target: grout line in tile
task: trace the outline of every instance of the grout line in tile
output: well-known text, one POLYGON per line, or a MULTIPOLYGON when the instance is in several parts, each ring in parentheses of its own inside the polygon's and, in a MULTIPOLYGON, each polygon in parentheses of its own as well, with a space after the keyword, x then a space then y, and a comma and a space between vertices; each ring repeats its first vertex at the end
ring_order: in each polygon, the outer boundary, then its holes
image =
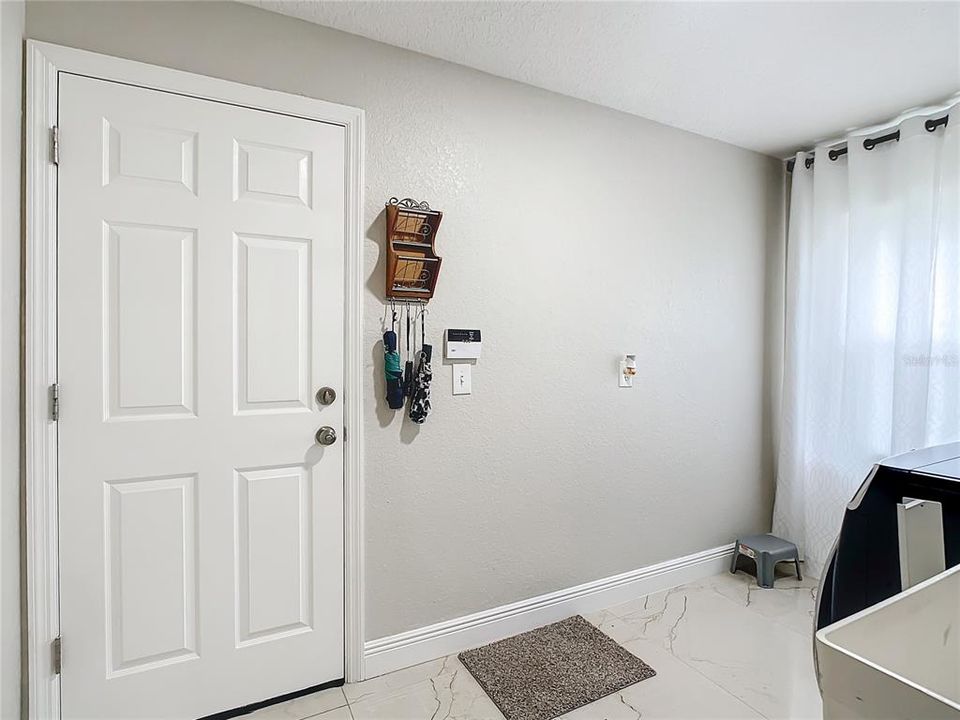
POLYGON ((352 712, 349 707, 349 704, 346 700, 345 694, 344 697, 344 704, 325 710, 319 713, 309 715, 299 720, 313 720, 317 718, 321 718, 334 712, 347 708, 351 718, 353 718, 352 712))
POLYGON ((753 711, 758 716, 767 720, 773 720, 764 714, 757 708, 744 699, 735 694, 730 690, 717 682, 712 678, 706 675, 695 666, 685 661, 684 659, 674 655, 676 659, 728 695, 736 701, 753 711))
MULTIPOLYGON (((697 585, 709 590, 712 595, 721 597, 725 602, 734 607, 747 609, 752 615, 773 626, 787 630, 802 637, 805 634, 774 617, 766 615, 755 609, 750 610, 749 605, 745 606, 741 603, 723 594, 709 584, 689 583, 668 589, 664 592, 668 597, 674 593, 682 590, 691 585, 697 585)), ((671 655, 684 666, 693 671, 726 694, 732 699, 765 720, 774 720, 747 701, 702 672, 699 668, 673 653, 668 649, 671 655)), ((351 718, 355 718, 352 711, 353 705, 369 699, 378 692, 370 692, 359 696, 352 701, 343 693, 344 701, 351 718)), ((611 608, 602 608, 596 612, 609 612, 613 617, 622 619, 618 614, 611 612, 611 608)), ((403 688, 395 688, 394 691, 406 691, 417 682, 403 688)), ((646 599, 658 593, 651 593, 636 599, 646 599)), ((789 588, 799 590, 810 591, 810 588, 789 588)), ((308 716, 314 718, 318 716, 308 716)))
MULTIPOLYGON (((298 720, 308 720, 322 716, 330 712, 341 709, 348 704, 345 694, 343 692, 342 687, 338 687, 335 689, 339 690, 341 703, 326 709, 319 712, 301 716, 298 715, 298 720)), ((328 691, 319 691, 323 693, 328 691)))
POLYGON ((342 703, 317 713, 302 716, 299 720, 308 720, 322 716, 326 714, 343 708, 349 705, 346 696, 343 692, 341 687, 339 687, 340 695, 342 703))
MULTIPOLYGON (((763 713, 747 701, 733 693, 733 692, 702 672, 700 669, 686 661, 685 659, 673 653, 669 648, 668 651, 673 657, 727 694, 732 698, 766 720, 774 720, 763 713)), ((716 595, 721 597, 733 606, 740 608, 745 607, 722 594, 712 587, 709 586, 706 588, 716 595)), ((756 611, 752 611, 755 615, 763 620, 772 624, 779 625, 770 618, 756 611)))
MULTIPOLYGON (((791 631, 803 637, 808 637, 808 633, 802 632, 776 616, 766 615, 755 609, 751 610, 751 603, 748 601, 746 605, 741 605, 718 591, 714 588, 710 587, 711 590, 735 605, 749 610, 756 615, 772 622, 779 626, 791 631)), ((816 586, 810 587, 801 586, 788 588, 782 588, 778 590, 774 588, 769 589, 776 592, 793 591, 802 591, 806 593, 819 589, 819 581, 816 586)), ((809 632, 812 637, 812 625, 809 632)), ((816 601, 814 594, 814 605, 816 601)), ((759 586, 752 588, 755 589, 759 588, 759 586)))
MULTIPOLYGON (((802 636, 807 635, 781 621, 777 617, 764 614, 755 609, 750 610, 750 604, 744 605, 736 601, 720 592, 715 588, 709 585, 703 585, 716 595, 737 607, 749 610, 755 616, 760 617, 773 623, 780 627, 788 629, 802 636)), ((787 590, 804 590, 810 592, 811 588, 798 587, 796 588, 787 588, 787 590)), ((781 588, 780 592, 785 590, 781 588)))

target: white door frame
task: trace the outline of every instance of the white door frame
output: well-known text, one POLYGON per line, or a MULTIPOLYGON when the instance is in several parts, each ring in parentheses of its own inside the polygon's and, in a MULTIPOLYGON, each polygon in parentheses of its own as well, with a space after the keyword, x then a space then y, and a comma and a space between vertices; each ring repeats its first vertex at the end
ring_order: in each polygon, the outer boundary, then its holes
MULTIPOLYGON (((352 107, 36 41, 27 41, 25 269, 24 291, 25 309, 24 350, 25 360, 26 628, 27 718, 39 720, 60 717, 60 678, 54 671, 53 641, 59 636, 57 425, 51 419, 51 385, 57 381, 57 168, 53 160, 53 128, 58 122, 58 74, 76 74, 344 126, 346 150, 344 423, 350 434, 344 436, 345 676, 351 682, 363 679, 363 560, 362 307, 363 271, 362 243, 364 111, 352 107)), ((63 155, 69 157, 69 138, 63 155)), ((69 639, 65 639, 65 652, 69 654, 69 639)))

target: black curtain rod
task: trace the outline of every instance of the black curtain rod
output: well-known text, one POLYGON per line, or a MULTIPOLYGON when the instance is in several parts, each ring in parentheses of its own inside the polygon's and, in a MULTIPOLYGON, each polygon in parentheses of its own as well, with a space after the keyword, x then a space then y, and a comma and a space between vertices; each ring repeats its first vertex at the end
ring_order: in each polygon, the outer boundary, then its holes
MULTIPOLYGON (((874 149, 877 145, 888 142, 900 140, 900 129, 881 136, 864 139, 863 146, 867 151, 874 149)), ((945 115, 939 118, 931 119, 926 120, 924 124, 926 131, 933 132, 939 127, 948 125, 949 115, 945 115)), ((840 157, 848 153, 848 148, 845 144, 829 149, 828 156, 831 161, 835 161, 840 157)), ((811 156, 804 159, 805 168, 809 169, 814 163, 815 158, 811 156)), ((786 164, 787 172, 792 172, 795 164, 795 159, 790 159, 786 164)))

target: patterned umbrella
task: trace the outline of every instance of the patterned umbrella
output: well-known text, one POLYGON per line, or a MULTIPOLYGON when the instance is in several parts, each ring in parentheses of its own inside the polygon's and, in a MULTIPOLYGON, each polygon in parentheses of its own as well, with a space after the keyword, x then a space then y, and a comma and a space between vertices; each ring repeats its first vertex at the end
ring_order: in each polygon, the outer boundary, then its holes
POLYGON ((432 346, 424 344, 419 355, 419 364, 413 380, 413 388, 409 416, 412 421, 418 424, 424 423, 431 409, 430 388, 432 377, 431 363, 432 353, 432 346))

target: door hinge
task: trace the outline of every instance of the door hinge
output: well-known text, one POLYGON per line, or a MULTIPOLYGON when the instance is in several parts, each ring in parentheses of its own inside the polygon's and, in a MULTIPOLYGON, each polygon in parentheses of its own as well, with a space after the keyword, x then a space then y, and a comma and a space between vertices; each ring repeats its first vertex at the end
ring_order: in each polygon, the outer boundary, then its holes
POLYGON ((343 441, 344 443, 347 442, 347 428, 345 425, 343 428, 343 441))
POLYGON ((52 647, 52 657, 53 673, 59 675, 62 671, 62 638, 59 636, 53 640, 52 647))
POLYGON ((60 413, 60 397, 59 384, 55 383, 50 386, 50 412, 52 421, 58 421, 60 413))
POLYGON ((52 160, 55 165, 59 165, 60 153, 59 129, 57 125, 53 125, 51 133, 52 149, 52 160))

